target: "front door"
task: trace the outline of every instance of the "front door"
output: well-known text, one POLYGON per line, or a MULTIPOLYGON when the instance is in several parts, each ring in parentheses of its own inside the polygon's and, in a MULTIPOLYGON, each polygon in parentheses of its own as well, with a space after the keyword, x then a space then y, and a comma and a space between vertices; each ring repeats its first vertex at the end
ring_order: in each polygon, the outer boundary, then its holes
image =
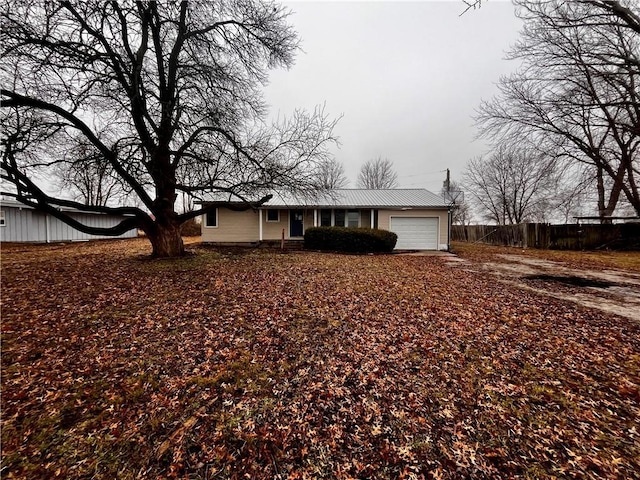
POLYGON ((290 210, 290 237, 303 237, 303 210, 290 210))

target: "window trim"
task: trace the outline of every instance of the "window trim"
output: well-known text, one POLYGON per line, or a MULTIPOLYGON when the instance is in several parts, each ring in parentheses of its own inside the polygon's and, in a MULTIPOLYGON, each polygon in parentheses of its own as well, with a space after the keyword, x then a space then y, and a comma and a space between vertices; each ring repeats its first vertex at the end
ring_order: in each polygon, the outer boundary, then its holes
POLYGON ((278 223, 281 221, 280 210, 278 209, 267 209, 266 212, 266 222, 271 223, 278 223), (269 212, 273 212, 275 211, 277 215, 277 219, 275 220, 270 220, 269 217, 269 212))
POLYGON ((205 213, 204 223, 204 227, 207 228, 218 228, 219 226, 219 214, 218 209, 217 207, 205 213), (208 219, 210 214, 211 214, 214 213, 215 215, 215 226, 208 225, 208 219))

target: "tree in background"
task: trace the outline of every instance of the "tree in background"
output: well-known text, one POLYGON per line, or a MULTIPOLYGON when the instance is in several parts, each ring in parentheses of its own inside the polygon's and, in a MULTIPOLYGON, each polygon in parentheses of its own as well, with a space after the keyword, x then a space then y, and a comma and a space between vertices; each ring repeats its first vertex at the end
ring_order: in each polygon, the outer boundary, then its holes
POLYGON ((548 203, 557 181, 553 159, 547 159, 544 155, 533 151, 520 150, 513 147, 502 146, 487 157, 480 156, 469 161, 464 176, 465 189, 478 201, 486 218, 500 225, 511 224, 543 219, 552 207, 548 203))
POLYGON ((575 2, 555 0, 535 1, 517 0, 518 14, 525 22, 522 37, 509 56, 522 61, 522 68, 518 73, 500 80, 498 97, 481 105, 478 120, 482 135, 498 144, 528 141, 548 153, 542 159, 552 156, 565 163, 565 170, 583 166, 588 170, 589 183, 597 195, 597 210, 603 221, 614 212, 622 195, 640 215, 640 197, 637 185, 639 172, 640 136, 640 20, 638 4, 627 1, 608 1, 586 0, 575 2))
POLYGON ((634 4, 629 1, 622 2, 617 0, 580 0, 585 4, 590 5, 598 9, 604 13, 607 13, 614 17, 615 24, 623 28, 629 29, 640 35, 640 15, 638 12, 637 8, 633 9, 634 4))
POLYGON ((103 161, 97 159, 94 161, 74 162, 59 170, 54 174, 59 178, 58 182, 61 189, 67 194, 71 195, 73 199, 90 206, 106 206, 113 200, 117 199, 121 192, 120 185, 117 179, 112 176, 109 166, 103 161))
POLYGON ((328 148, 335 140, 332 133, 335 123, 319 108, 312 112, 299 111, 270 125, 265 122, 267 110, 261 92, 270 68, 291 66, 298 47, 297 35, 287 23, 288 11, 278 4, 248 0, 240 2, 213 1, 167 2, 140 1, 106 2, 91 0, 83 2, 2 2, 2 107, 3 149, 1 163, 2 179, 14 186, 10 195, 89 234, 117 235, 133 228, 142 228, 151 242, 154 256, 179 256, 185 252, 179 228, 182 223, 207 211, 203 208, 179 214, 175 203, 181 192, 194 199, 206 199, 213 191, 256 207, 268 199, 272 188, 312 193, 318 189, 312 174, 329 157, 328 148), (63 163, 80 168, 91 165, 99 157, 109 176, 117 176, 122 186, 138 199, 118 206, 91 206, 46 194, 39 183, 63 163), (61 205, 87 211, 128 215, 127 219, 111 229, 89 228, 64 214, 61 205), (91 150, 77 156, 79 144, 91 150))
POLYGON ((563 223, 571 223, 575 221, 575 217, 588 215, 593 217, 594 213, 594 200, 593 196, 594 188, 594 181, 588 168, 581 164, 567 165, 566 162, 562 162, 556 168, 557 177, 554 190, 550 192, 548 202, 551 208, 546 216, 545 221, 553 221, 563 223))
POLYGON ((470 224, 472 217, 471 209, 467 201, 465 200, 463 188, 458 182, 449 179, 449 171, 447 168, 447 178, 444 183, 440 193, 443 198, 450 204, 452 224, 461 225, 466 225, 470 224))
POLYGON ((70 157, 59 163, 54 169, 54 175, 58 185, 66 195, 86 205, 103 207, 121 199, 124 193, 120 180, 104 157, 100 155, 89 145, 79 139, 73 149, 69 151, 70 157))
POLYGON ((319 164, 317 170, 317 179, 319 183, 319 187, 323 189, 337 189, 346 188, 349 182, 345 174, 344 167, 340 162, 332 158, 324 161, 319 164))
POLYGON ((390 160, 379 157, 363 164, 359 172, 357 180, 357 187, 367 189, 389 189, 396 188, 398 184, 397 179, 397 174, 393 168, 393 164, 390 160))

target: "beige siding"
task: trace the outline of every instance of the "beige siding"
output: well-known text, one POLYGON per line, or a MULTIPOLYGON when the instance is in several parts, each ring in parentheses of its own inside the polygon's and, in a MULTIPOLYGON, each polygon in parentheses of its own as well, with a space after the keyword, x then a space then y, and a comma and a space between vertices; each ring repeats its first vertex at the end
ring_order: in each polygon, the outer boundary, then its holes
MULTIPOLYGON (((259 241, 259 212, 251 210, 239 212, 223 208, 218 208, 218 227, 206 227, 203 217, 202 242, 223 243, 253 243, 259 241)), ((448 214, 446 210, 413 209, 404 211, 400 210, 391 210, 379 209, 378 214, 378 228, 388 230, 390 225, 390 217, 394 216, 413 217, 430 217, 439 219, 439 248, 446 248, 448 241, 448 214)), ((280 240, 284 229, 286 239, 290 238, 289 231, 289 211, 281 208, 279 222, 266 222, 266 211, 262 211, 262 228, 263 240, 280 240)), ((314 209, 306 209, 304 215, 304 231, 314 225, 314 209)), ((371 209, 361 209, 361 227, 371 227, 371 209)), ((320 212, 318 209, 318 224, 320 212)))
POLYGON ((289 228, 289 222, 288 210, 279 210, 280 214, 280 222, 266 222, 267 215, 266 211, 262 211, 263 227, 263 240, 280 240, 282 237, 282 230, 285 229, 285 238, 288 238, 289 228))
MULTIPOLYGON (((263 212, 263 240, 278 240, 282 238, 282 231, 284 228, 285 234, 285 240, 290 238, 289 210, 280 209, 280 222, 266 222, 266 212, 263 212)), ((313 226, 314 218, 313 209, 304 210, 303 227, 304 230, 313 226)))
POLYGON ((258 212, 253 210, 241 211, 234 211, 224 208, 218 208, 218 227, 207 227, 205 218, 202 219, 202 242, 225 242, 234 243, 257 242, 259 238, 258 223, 258 212))
POLYGON ((390 217, 430 217, 439 218, 439 248, 445 248, 448 244, 448 212, 444 210, 413 209, 411 210, 384 210, 380 209, 378 215, 378 228, 388 230, 390 226, 390 217))

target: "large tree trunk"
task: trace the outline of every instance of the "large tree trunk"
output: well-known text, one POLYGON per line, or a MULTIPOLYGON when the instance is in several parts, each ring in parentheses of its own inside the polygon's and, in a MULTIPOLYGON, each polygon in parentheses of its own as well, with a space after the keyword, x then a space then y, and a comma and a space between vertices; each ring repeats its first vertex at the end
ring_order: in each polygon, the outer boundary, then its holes
POLYGON ((612 172, 607 172, 614 182, 611 188, 606 206, 601 211, 600 215, 602 224, 610 224, 614 222, 609 218, 605 218, 613 215, 617 206, 623 187, 625 169, 625 165, 621 162, 620 166, 614 176, 612 172))
POLYGON ((169 224, 161 224, 157 223, 151 231, 145 232, 151 243, 153 249, 152 256, 161 258, 178 257, 183 256, 185 252, 184 245, 180 231, 180 225, 171 223, 169 224))
POLYGON ((636 215, 640 216, 640 196, 636 182, 633 162, 630 158, 627 162, 627 170, 628 188, 623 187, 625 195, 626 195, 629 202, 635 210, 636 215))
MULTIPOLYGON (((168 145, 168 141, 164 141, 155 151, 150 166, 150 172, 155 181, 156 191, 156 197, 152 211, 155 217, 155 221, 147 234, 152 244, 154 257, 176 257, 183 256, 185 252, 180 230, 180 225, 174 207, 176 199, 176 186, 175 167, 171 164, 168 145)), ((166 134, 160 136, 166 139, 170 136, 166 134)))

